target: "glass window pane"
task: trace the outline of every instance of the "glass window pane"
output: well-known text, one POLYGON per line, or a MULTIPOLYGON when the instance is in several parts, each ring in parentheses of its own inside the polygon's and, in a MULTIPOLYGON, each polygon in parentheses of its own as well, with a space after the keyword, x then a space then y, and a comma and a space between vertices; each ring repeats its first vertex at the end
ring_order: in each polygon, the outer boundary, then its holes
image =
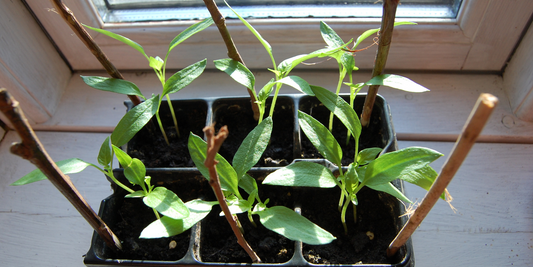
MULTIPOLYGON (((377 0, 347 0, 343 1, 327 0, 269 0, 266 5, 264 0, 233 0, 228 2, 244 17, 265 18, 329 18, 333 17, 348 18, 358 17, 363 18, 371 18, 380 17, 382 12, 382 2, 377 0)), ((96 6, 104 22, 129 22, 152 21, 184 20, 201 19, 209 16, 202 0, 156 0, 152 1, 140 0, 92 0, 96 6)), ((459 9, 462 0, 402 0, 397 12, 397 17, 402 18, 455 18, 459 9)), ((217 4, 224 15, 230 18, 235 18, 234 14, 226 7, 223 1, 216 0, 217 4)))

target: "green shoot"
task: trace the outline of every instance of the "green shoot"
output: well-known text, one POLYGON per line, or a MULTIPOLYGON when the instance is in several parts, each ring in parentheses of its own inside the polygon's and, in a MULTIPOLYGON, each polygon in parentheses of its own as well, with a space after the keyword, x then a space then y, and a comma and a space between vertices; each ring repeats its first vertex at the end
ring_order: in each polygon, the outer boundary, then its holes
MULTIPOLYGON (((168 106, 171 113, 177 135, 180 137, 180 133, 177 120, 174 109, 170 101, 170 94, 178 92, 202 74, 206 66, 206 59, 195 63, 177 72, 168 79, 166 79, 166 67, 168 58, 170 53, 176 46, 195 34, 210 26, 213 22, 212 18, 208 18, 191 26, 176 36, 170 43, 165 56, 164 60, 157 56, 155 57, 148 56, 141 45, 130 39, 121 35, 106 30, 95 28, 85 25, 84 26, 90 29, 108 36, 124 43, 141 53, 147 60, 149 65, 155 72, 163 88, 161 96, 158 100, 156 112, 151 116, 155 115, 161 132, 167 144, 170 144, 159 114, 159 110, 163 98, 167 99, 168 106)), ((142 94, 137 86, 131 82, 118 79, 93 76, 81 76, 86 84, 96 89, 113 92, 121 94, 136 95, 146 99, 142 94)))

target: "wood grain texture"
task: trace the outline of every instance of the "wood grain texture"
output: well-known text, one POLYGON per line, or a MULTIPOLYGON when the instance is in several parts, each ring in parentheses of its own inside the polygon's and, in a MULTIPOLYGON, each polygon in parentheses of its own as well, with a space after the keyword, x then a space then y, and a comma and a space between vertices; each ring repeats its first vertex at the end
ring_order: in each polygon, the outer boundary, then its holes
POLYGON ((0 1, 0 31, 3 35, 0 39, 0 77, 2 87, 6 87, 12 95, 14 95, 24 108, 32 123, 41 123, 49 119, 55 111, 60 99, 71 76, 70 70, 21 1, 0 1))
MULTIPOLYGON (((533 145, 475 144, 473 148, 448 188, 454 199, 452 205, 458 210, 455 214, 443 200, 438 202, 414 234, 413 239, 417 266, 530 266, 533 261, 531 250, 533 246, 533 199, 530 192, 533 187, 533 166, 530 161, 533 154, 533 145)), ((410 142, 399 142, 400 148, 412 146, 427 146, 448 155, 454 143, 410 142)), ((424 190, 409 184, 405 184, 409 199, 419 202, 425 194, 424 190)), ((446 158, 441 158, 432 165, 438 172, 446 158)))

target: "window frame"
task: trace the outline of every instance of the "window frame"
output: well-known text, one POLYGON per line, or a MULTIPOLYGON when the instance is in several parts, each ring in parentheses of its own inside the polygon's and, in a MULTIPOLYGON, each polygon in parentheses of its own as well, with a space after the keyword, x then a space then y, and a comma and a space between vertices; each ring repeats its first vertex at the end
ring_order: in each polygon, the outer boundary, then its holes
MULTIPOLYGON (((533 0, 507 1, 473 0, 464 0, 457 19, 413 19, 419 26, 402 26, 395 29, 387 67, 391 70, 480 71, 493 72, 501 72, 526 27, 533 12, 533 0)), ((90 0, 65 0, 65 2, 82 23, 111 30, 124 35, 140 43, 151 56, 163 56, 169 43, 175 35, 190 26, 195 21, 179 21, 148 23, 123 23, 103 24, 90 0)), ((252 19, 248 20, 272 46, 278 63, 286 58, 324 47, 319 31, 319 19, 306 18, 304 19, 252 19), (294 37, 288 40, 285 36, 294 37)), ((92 55, 76 37, 58 15, 50 12, 50 4, 44 1, 27 0, 29 5, 71 65, 73 70, 98 70, 102 68, 92 55)), ((227 57, 225 48, 214 25, 179 45, 172 53, 167 66, 172 69, 179 69, 204 58, 208 58, 208 68, 213 68, 212 60, 227 57)), ((247 65, 251 68, 264 69, 272 65, 268 56, 254 36, 237 20, 228 20, 227 25, 247 65)), ((146 59, 135 51, 108 37, 90 32, 94 39, 117 67, 121 70, 144 70, 149 68, 146 59)), ((345 39, 354 38, 367 29, 379 27, 379 19, 343 18, 323 19, 345 39)), ((356 65, 362 69, 371 69, 375 53, 370 49, 357 55, 356 65)), ((333 69, 338 67, 332 61, 316 67, 322 69, 333 69)))

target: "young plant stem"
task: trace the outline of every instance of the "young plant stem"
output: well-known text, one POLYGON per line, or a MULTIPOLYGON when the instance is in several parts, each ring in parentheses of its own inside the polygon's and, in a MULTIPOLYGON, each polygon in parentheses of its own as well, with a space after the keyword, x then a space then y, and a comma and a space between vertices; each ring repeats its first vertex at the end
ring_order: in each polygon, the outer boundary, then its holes
POLYGON ((22 142, 13 144, 10 152, 28 160, 39 168, 55 187, 64 195, 83 217, 104 240, 109 247, 115 250, 122 250, 121 242, 103 221, 94 211, 84 199, 72 183, 69 177, 63 173, 50 157, 47 153, 32 129, 22 111, 19 104, 4 88, 0 88, 0 110, 11 123, 21 138, 22 142))
MULTIPOLYGON (((373 77, 383 74, 383 71, 385 67, 389 51, 393 33, 396 10, 400 0, 383 0, 383 13, 380 31, 379 32, 379 43, 372 76, 373 77)), ((366 96, 361 117, 361 123, 363 127, 368 126, 374 103, 380 85, 373 85, 369 87, 367 96, 366 96)))
POLYGON ((280 84, 276 84, 276 88, 275 93, 273 97, 270 109, 269 116, 273 118, 274 109, 276 104, 277 98, 282 85, 280 84))
MULTIPOLYGON (((228 52, 228 57, 245 65, 245 64, 237 49, 235 44, 232 39, 228 29, 226 25, 225 18, 221 13, 216 4, 214 0, 203 0, 214 22, 218 29, 227 48, 228 52)), ((260 119, 259 107, 254 93, 252 88, 246 88, 250 96, 252 108, 254 114, 254 118, 256 121, 260 119)))
POLYGON ((174 109, 173 108, 170 98, 167 94, 166 97, 166 98, 173 120, 176 130, 178 137, 178 138, 182 138, 181 137, 178 125, 177 120, 174 109))
MULTIPOLYGON (((120 79, 125 79, 122 75, 110 61, 105 54, 95 42, 83 26, 76 18, 71 10, 64 4, 62 0, 51 0, 55 6, 56 10, 67 23, 77 36, 81 40, 97 59, 105 69, 109 75, 113 78, 120 79)), ((128 97, 132 102, 135 106, 141 103, 141 99, 137 96, 133 95, 128 95, 128 97)))
POLYGON ((481 94, 476 103, 449 157, 445 163, 440 173, 422 201, 409 220, 389 246, 387 250, 387 256, 391 258, 408 239, 420 224, 432 208, 451 181, 472 147, 498 102, 497 98, 489 94, 481 94))
POLYGON ((159 112, 155 113, 156 117, 159 127, 164 138, 168 146, 169 144, 170 146, 169 141, 166 134, 159 115, 159 112))
POLYGON ((207 168, 208 168, 210 177, 209 182, 223 211, 226 218, 238 240, 238 244, 246 251, 254 263, 260 263, 261 261, 257 254, 253 250, 247 242, 239 228, 234 216, 232 216, 221 188, 216 168, 217 161, 214 159, 219 150, 221 145, 228 135, 228 131, 226 126, 221 127, 217 135, 214 134, 215 130, 213 125, 207 126, 203 130, 207 139, 207 150, 206 159, 204 163, 207 168))
MULTIPOLYGON (((339 96, 341 87, 347 71, 343 70, 343 66, 340 62, 338 63, 339 67, 339 79, 336 91, 336 95, 339 96)), ((332 112, 330 112, 329 125, 329 131, 332 132, 333 125, 334 113, 332 112)))

